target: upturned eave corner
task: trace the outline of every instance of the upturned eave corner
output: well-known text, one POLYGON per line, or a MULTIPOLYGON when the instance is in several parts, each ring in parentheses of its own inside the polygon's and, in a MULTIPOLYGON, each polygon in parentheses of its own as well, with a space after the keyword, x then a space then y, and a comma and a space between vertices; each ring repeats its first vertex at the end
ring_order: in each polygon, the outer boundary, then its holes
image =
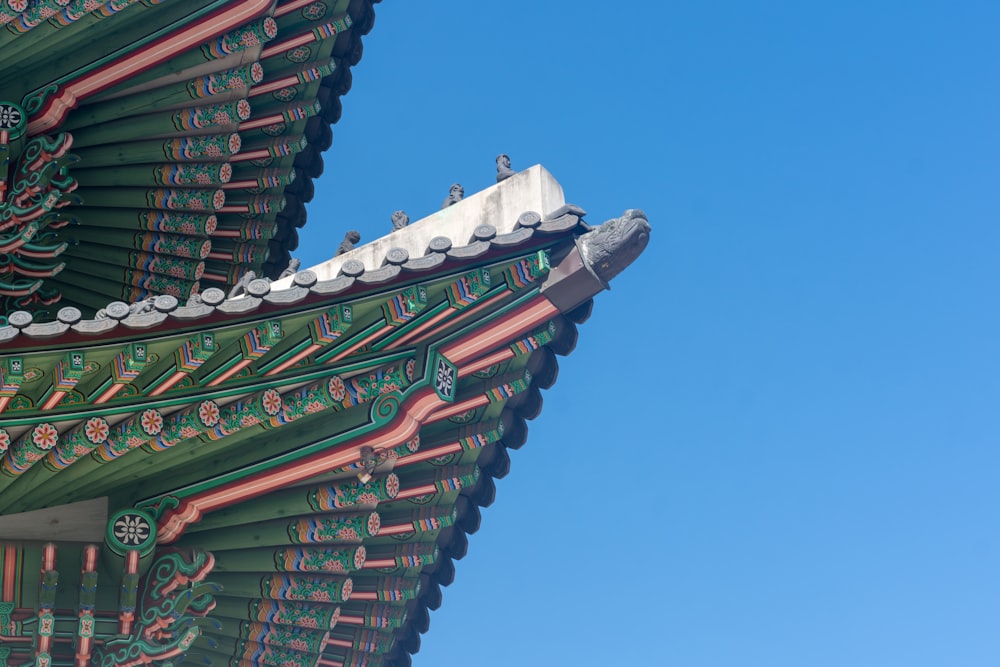
POLYGON ((340 667, 408 667, 470 541, 505 474, 557 377, 560 358, 571 353, 597 293, 642 252, 650 236, 645 214, 637 210, 592 227, 552 174, 539 164, 516 172, 506 154, 496 156, 496 183, 469 195, 455 182, 441 208, 412 223, 403 210, 392 213, 392 232, 364 244, 353 229, 310 269, 292 256, 326 151, 378 0, 188 0, 184 3, 149 0, 58 1, 0 6, 0 27, 9 35, 0 77, 10 84, 0 103, 0 152, 11 158, 0 208, 19 215, 17 225, 0 225, 0 246, 25 280, 0 279, 0 666, 281 665, 340 667))
POLYGON ((651 229, 645 213, 639 209, 627 209, 622 215, 590 229, 578 237, 557 256, 553 258, 553 266, 540 292, 556 305, 562 313, 566 313, 586 302, 601 291, 610 289, 610 281, 635 261, 648 245, 651 229))

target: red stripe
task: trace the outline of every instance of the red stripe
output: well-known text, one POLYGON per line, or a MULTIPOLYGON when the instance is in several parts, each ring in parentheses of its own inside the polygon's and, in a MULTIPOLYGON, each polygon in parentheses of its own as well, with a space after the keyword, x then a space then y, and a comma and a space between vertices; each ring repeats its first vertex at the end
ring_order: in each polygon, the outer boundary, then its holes
MULTIPOLYGON (((426 387, 412 394, 399 409, 395 418, 380 430, 334 448, 250 476, 194 495, 182 501, 181 506, 166 513, 160 521, 158 543, 170 543, 179 538, 188 524, 205 514, 282 488, 316 475, 317 471, 336 469, 360 460, 360 443, 377 448, 388 448, 415 437, 428 416, 445 404, 430 387, 426 387)), ((507 315, 504 321, 472 332, 444 349, 442 353, 448 360, 460 366, 489 350, 537 327, 560 312, 545 296, 537 295, 507 315)), ((346 356, 347 350, 336 357, 346 356)), ((367 340, 381 332, 374 332, 367 340)))
POLYGON ((245 0, 227 6, 198 20, 181 31, 164 37, 127 56, 121 60, 111 63, 72 82, 45 102, 45 106, 28 123, 28 135, 43 134, 60 124, 71 109, 75 108, 81 100, 114 86, 129 78, 154 67, 174 57, 178 53, 196 47, 209 40, 225 33, 263 14, 272 4, 271 0, 245 0))
POLYGON ((8 602, 15 602, 15 586, 17 578, 17 547, 12 545, 7 545, 4 549, 3 576, 2 589, 2 600, 8 602))

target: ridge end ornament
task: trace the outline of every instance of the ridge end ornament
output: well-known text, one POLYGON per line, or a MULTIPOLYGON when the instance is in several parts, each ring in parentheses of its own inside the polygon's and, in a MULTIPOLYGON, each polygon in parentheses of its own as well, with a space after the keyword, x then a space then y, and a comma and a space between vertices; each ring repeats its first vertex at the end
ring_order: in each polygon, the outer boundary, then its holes
POLYGON ((609 220, 578 237, 576 243, 586 264, 605 284, 620 273, 642 253, 648 244, 651 229, 645 212, 640 209, 628 209, 620 217, 609 220))
POLYGON ((568 251, 557 255, 541 287, 541 293, 563 313, 569 313, 604 290, 610 289, 609 282, 638 258, 648 245, 651 229, 645 213, 639 209, 628 209, 620 217, 611 219, 596 227, 590 227, 582 223, 574 212, 571 219, 586 231, 576 238, 568 251))

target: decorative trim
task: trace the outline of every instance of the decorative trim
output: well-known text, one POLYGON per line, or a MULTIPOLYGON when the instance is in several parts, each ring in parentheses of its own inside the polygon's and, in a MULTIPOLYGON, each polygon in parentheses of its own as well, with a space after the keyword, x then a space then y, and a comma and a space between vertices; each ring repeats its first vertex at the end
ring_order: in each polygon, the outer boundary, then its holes
POLYGON ((147 555, 155 548, 156 540, 156 525, 152 517, 145 511, 129 508, 116 512, 109 520, 105 537, 105 541, 111 551, 123 557, 133 550, 138 551, 141 557, 147 555))
POLYGON ((102 667, 132 667, 157 663, 163 664, 186 652, 201 633, 200 626, 194 622, 196 618, 205 616, 214 606, 213 594, 219 589, 216 585, 203 583, 214 565, 212 554, 171 552, 159 556, 146 575, 143 598, 135 631, 128 637, 110 640, 94 652, 93 664, 102 667))

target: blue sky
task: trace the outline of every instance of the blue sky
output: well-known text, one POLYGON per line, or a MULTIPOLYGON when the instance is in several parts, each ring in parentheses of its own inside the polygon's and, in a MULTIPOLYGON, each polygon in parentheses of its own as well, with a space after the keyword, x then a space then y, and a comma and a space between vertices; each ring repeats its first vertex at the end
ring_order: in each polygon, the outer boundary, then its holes
POLYGON ((647 210, 654 232, 645 254, 601 296, 543 409, 476 533, 413 664, 422 665, 894 666, 995 665, 1000 654, 998 378, 998 139, 1000 52, 996 3, 850 2, 835 6, 783 1, 633 3, 543 2, 522 4, 382 2, 338 126, 298 254, 307 266, 332 256, 346 229, 357 228, 368 241, 390 231, 389 213, 403 207, 414 220, 435 210, 456 180, 471 194, 494 183, 494 155, 509 152, 516 169, 543 162, 594 224, 637 206, 647 210))

